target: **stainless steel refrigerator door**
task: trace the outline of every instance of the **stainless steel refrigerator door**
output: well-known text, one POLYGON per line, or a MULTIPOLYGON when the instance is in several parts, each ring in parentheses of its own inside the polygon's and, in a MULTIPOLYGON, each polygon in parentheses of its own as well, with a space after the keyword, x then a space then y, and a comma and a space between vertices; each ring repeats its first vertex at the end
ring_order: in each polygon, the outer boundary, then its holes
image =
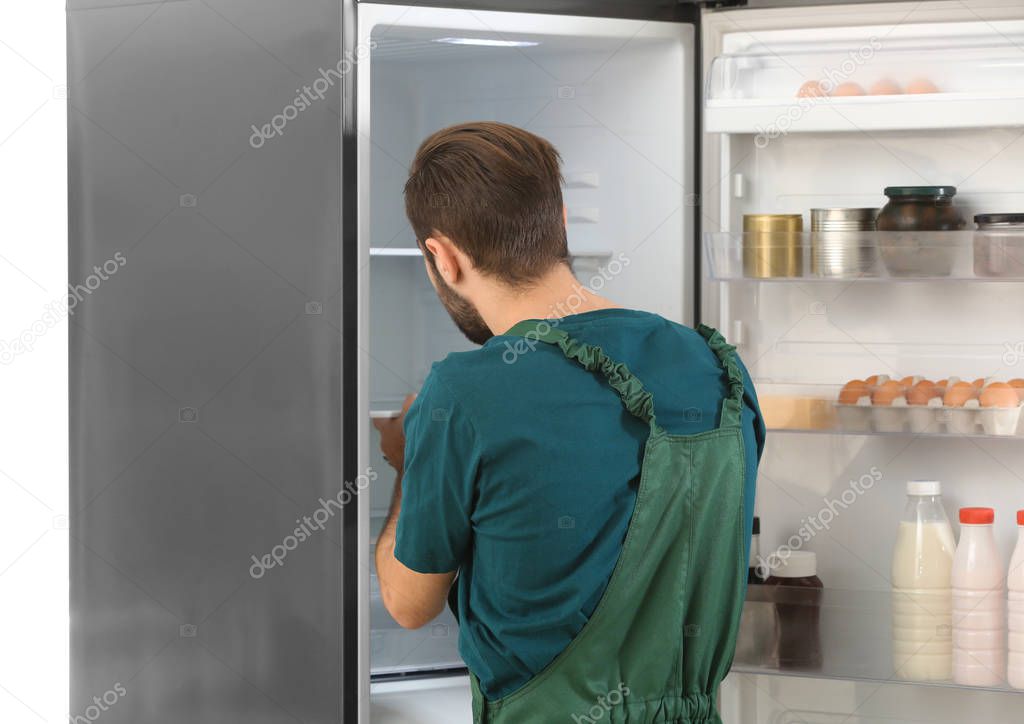
POLYGON ((341 4, 334 0, 146 2, 135 0, 69 0, 70 283, 81 287, 70 318, 71 630, 71 716, 100 717, 104 723, 340 722, 342 718, 342 516, 342 400, 341 85, 341 4))

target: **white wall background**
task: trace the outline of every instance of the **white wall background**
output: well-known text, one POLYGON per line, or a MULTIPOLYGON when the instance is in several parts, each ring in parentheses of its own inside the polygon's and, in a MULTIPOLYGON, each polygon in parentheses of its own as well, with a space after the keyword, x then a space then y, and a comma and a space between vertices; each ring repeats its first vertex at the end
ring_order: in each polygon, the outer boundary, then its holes
POLYGON ((68 659, 67 322, 47 313, 47 306, 66 295, 67 251, 65 13, 63 0, 25 0, 0 3, 0 721, 12 724, 68 721, 68 659), (32 348, 16 355, 10 344, 28 330, 32 348))

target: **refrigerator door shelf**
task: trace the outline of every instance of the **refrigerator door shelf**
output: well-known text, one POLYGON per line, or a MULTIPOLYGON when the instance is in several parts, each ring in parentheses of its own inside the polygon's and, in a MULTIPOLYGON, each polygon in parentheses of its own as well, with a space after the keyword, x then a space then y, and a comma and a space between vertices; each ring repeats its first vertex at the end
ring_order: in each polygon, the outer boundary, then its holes
POLYGON ((706 129, 713 132, 778 134, 820 131, 846 131, 1013 126, 1024 124, 1019 108, 1024 95, 1024 60, 1019 51, 1024 25, 1018 21, 981 22, 980 17, 974 22, 941 25, 908 23, 898 26, 864 26, 837 30, 820 28, 732 34, 720 55, 714 58, 708 75, 706 129))
MULTIPOLYGON (((744 646, 738 647, 732 673, 764 674, 923 686, 960 687, 949 680, 914 680, 907 672, 929 668, 909 665, 915 656, 925 659, 942 654, 943 639, 949 645, 948 629, 940 627, 933 643, 910 650, 893 636, 893 617, 921 604, 920 600, 907 600, 908 596, 892 590, 845 590, 827 588, 821 589, 756 584, 749 586, 741 626, 744 646), (779 641, 790 654, 803 650, 811 654, 804 664, 793 657, 779 665, 779 641)), ((967 689, 1006 692, 1015 691, 1004 683, 994 687, 961 687, 967 689)), ((929 610, 941 609, 941 597, 935 596, 936 603, 929 610)), ((766 561, 773 554, 766 552, 766 561)))
POLYGON ((720 281, 797 282, 833 282, 1024 281, 1024 232, 957 231, 935 232, 828 231, 771 233, 716 232, 704 234, 704 248, 709 280, 720 281))

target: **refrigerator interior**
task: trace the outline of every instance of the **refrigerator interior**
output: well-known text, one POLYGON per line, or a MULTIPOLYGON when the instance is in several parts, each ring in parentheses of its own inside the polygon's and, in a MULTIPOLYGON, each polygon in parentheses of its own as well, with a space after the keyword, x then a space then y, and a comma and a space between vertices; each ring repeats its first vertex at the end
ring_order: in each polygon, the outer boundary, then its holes
MULTIPOLYGON (((1024 163, 1024 56, 1019 46, 1023 8, 1007 3, 933 3, 817 8, 813 15, 786 9, 705 14, 705 67, 709 75, 704 182, 705 277, 702 291, 706 322, 722 328, 739 347, 760 394, 771 431, 758 482, 757 504, 763 553, 785 546, 815 552, 825 591, 820 610, 821 666, 805 671, 778 671, 769 651, 740 650, 722 702, 727 721, 758 722, 961 722, 980 716, 991 721, 1014 721, 1015 694, 900 681, 900 669, 893 660, 890 564, 908 479, 939 479, 954 531, 959 506, 995 507, 997 541, 1006 563, 1016 539, 1015 511, 1023 507, 1024 438, 1019 434, 993 435, 980 426, 955 431, 937 412, 920 431, 881 432, 875 417, 862 435, 844 432, 831 406, 844 382, 874 375, 1000 380, 1024 377, 1024 285, 1016 272, 1001 278, 983 277, 975 264, 974 214, 1024 210, 1020 171, 1024 163), (868 234, 879 253, 870 272, 833 279, 816 276, 809 259, 813 234, 802 234, 804 262, 797 276, 754 280, 739 264, 714 263, 740 260, 745 214, 802 214, 808 232, 810 208, 884 206, 886 185, 956 185, 955 205, 968 220, 965 232, 901 237, 868 234), (927 72, 941 92, 921 95, 843 97, 805 106, 795 95, 802 84, 833 72, 866 85, 897 75, 901 85, 927 72), (908 238, 915 244, 906 259, 924 268, 920 276, 896 276, 892 256, 908 238), (716 99, 716 70, 730 68, 736 97, 716 99), (936 245, 943 262, 936 268, 916 244, 936 245), (993 87, 965 88, 978 71, 993 87), (819 414, 793 413, 793 402, 810 404, 819 414), (758 87, 758 68, 772 81, 758 87), (997 75, 1008 64, 1017 72, 997 75)), ((1024 247, 1020 237, 1011 239, 1016 254, 1024 247)))
MULTIPOLYGON (((497 120, 521 126, 550 140, 562 153, 570 251, 579 282, 630 307, 645 309, 691 323, 693 287, 685 283, 693 259, 692 234, 692 27, 682 24, 360 5, 361 40, 371 51, 359 67, 361 288, 364 308, 360 338, 365 412, 383 416, 398 409, 404 396, 418 390, 433 364, 453 351, 471 349, 437 300, 404 213, 402 190, 413 155, 422 139, 444 126, 475 120, 497 120)), ((395 478, 378 451, 379 440, 367 413, 362 441, 366 464, 379 472, 363 517, 369 543, 369 665, 373 676, 437 673, 460 667, 455 620, 447 612, 432 625, 417 631, 402 631, 384 610, 372 566, 373 543, 386 515, 395 478)), ((570 306, 551 315, 572 313, 570 306)))

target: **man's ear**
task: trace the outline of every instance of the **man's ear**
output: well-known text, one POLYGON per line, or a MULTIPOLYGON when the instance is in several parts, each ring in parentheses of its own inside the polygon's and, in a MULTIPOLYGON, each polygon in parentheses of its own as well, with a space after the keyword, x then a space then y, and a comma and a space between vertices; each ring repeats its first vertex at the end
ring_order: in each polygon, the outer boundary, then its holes
POLYGON ((458 282, 461 272, 459 260, 452 243, 448 240, 429 237, 424 241, 424 245, 429 252, 433 254, 436 268, 443 281, 450 286, 458 282))

